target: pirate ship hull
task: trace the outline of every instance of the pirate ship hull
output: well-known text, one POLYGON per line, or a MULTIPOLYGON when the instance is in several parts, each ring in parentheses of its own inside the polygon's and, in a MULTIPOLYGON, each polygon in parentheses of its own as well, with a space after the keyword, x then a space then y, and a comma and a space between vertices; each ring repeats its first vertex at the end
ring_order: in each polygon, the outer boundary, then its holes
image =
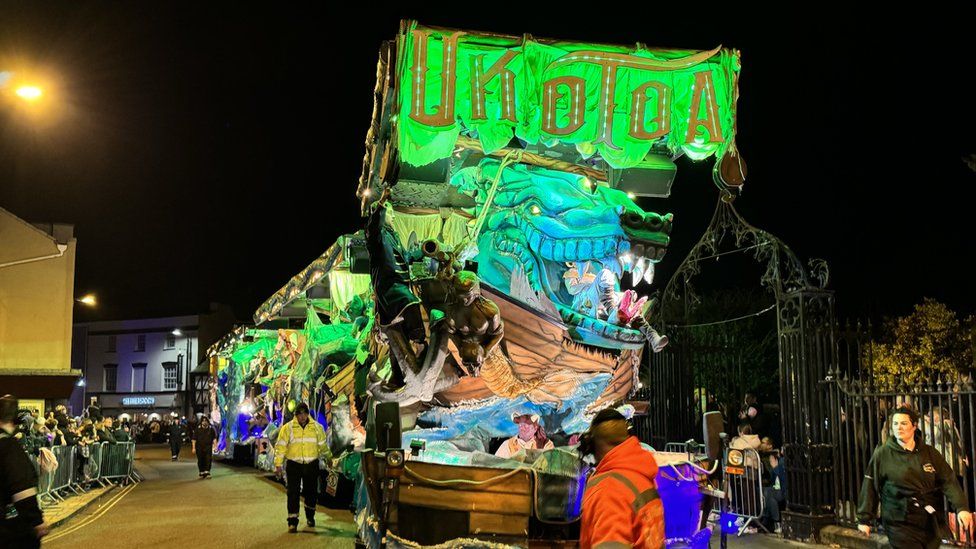
MULTIPOLYGON (((595 374, 607 374, 611 376, 610 382, 593 407, 597 408, 624 400, 633 392, 637 367, 640 361, 642 349, 616 351, 600 350, 575 343, 562 322, 531 308, 525 306, 506 295, 485 285, 481 292, 498 306, 505 326, 504 351, 510 359, 514 376, 528 384, 542 380, 554 369, 566 370, 573 373, 576 379, 595 374)), ((436 394, 437 401, 448 405, 484 399, 496 396, 483 377, 470 376, 461 378, 457 384, 436 394)))

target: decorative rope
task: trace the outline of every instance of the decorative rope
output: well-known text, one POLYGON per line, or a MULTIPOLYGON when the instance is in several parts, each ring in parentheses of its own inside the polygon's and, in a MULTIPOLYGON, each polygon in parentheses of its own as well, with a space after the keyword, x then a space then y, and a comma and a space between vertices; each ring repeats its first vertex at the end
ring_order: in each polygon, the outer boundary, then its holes
POLYGON ((476 242, 482 228, 487 217, 488 212, 494 200, 501 177, 505 168, 512 164, 521 162, 522 158, 522 150, 517 149, 508 152, 500 163, 481 212, 479 214, 473 231, 466 242, 457 246, 456 251, 460 251, 467 242, 476 242))
POLYGON ((477 481, 464 479, 455 479, 439 480, 431 479, 414 471, 409 467, 405 467, 404 471, 415 478, 431 484, 443 486, 455 484, 483 485, 498 481, 513 476, 517 473, 524 471, 532 472, 532 468, 520 467, 498 476, 481 481, 477 481))

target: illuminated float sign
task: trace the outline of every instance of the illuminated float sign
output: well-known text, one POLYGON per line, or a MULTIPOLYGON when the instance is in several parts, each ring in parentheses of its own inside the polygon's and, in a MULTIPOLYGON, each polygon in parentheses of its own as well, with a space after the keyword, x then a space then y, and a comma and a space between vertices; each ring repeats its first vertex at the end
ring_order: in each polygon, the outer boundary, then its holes
POLYGON ((514 135, 529 143, 551 144, 557 141, 575 145, 584 156, 598 152, 614 169, 638 166, 653 146, 665 145, 672 153, 682 152, 695 160, 734 153, 735 109, 740 58, 737 51, 719 48, 708 51, 665 51, 642 48, 540 41, 425 28, 413 23, 401 33, 398 45, 399 149, 403 160, 417 167, 451 155, 462 128, 476 135, 486 153, 505 147, 514 135))
POLYGON ((128 407, 153 406, 155 405, 155 397, 149 396, 133 396, 129 397, 122 397, 122 405, 128 407))

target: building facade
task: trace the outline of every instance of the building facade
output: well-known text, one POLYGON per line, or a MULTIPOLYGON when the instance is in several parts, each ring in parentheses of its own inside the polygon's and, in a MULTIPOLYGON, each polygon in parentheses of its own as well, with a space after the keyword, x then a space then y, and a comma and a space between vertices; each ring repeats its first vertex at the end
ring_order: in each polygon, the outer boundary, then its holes
POLYGON ((27 407, 42 409, 54 403, 68 398, 81 372, 72 368, 71 356, 76 242, 72 225, 47 223, 30 224, 0 207, 0 394, 11 393, 20 398, 27 407))
POLYGON ((173 414, 184 416, 206 411, 195 405, 192 395, 191 373, 207 360, 199 350, 205 350, 215 337, 234 326, 233 313, 226 307, 213 304, 208 314, 142 319, 79 323, 75 325, 75 337, 85 342, 75 346, 74 360, 83 373, 83 393, 72 402, 72 412, 78 415, 85 406, 96 405, 107 415, 173 414))
POLYGON ((187 399, 189 374, 199 357, 198 334, 200 317, 196 315, 134 320, 92 322, 76 325, 79 334, 84 334, 85 352, 84 385, 87 405, 96 404, 107 415, 152 413, 167 414, 174 412, 184 417, 188 412, 187 399))

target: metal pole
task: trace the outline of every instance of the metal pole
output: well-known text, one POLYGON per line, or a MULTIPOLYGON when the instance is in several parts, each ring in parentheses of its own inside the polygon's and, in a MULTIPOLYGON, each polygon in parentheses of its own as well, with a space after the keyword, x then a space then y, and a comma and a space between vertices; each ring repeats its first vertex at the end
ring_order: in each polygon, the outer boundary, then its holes
MULTIPOLYGON (((720 513, 719 517, 720 533, 720 549, 727 549, 727 535, 724 522, 726 519, 726 514, 728 507, 729 482, 723 469, 722 473, 723 483, 723 492, 720 501, 720 513)), ((720 459, 723 466, 725 465, 726 447, 728 436, 725 432, 719 434, 721 445, 720 459)))

